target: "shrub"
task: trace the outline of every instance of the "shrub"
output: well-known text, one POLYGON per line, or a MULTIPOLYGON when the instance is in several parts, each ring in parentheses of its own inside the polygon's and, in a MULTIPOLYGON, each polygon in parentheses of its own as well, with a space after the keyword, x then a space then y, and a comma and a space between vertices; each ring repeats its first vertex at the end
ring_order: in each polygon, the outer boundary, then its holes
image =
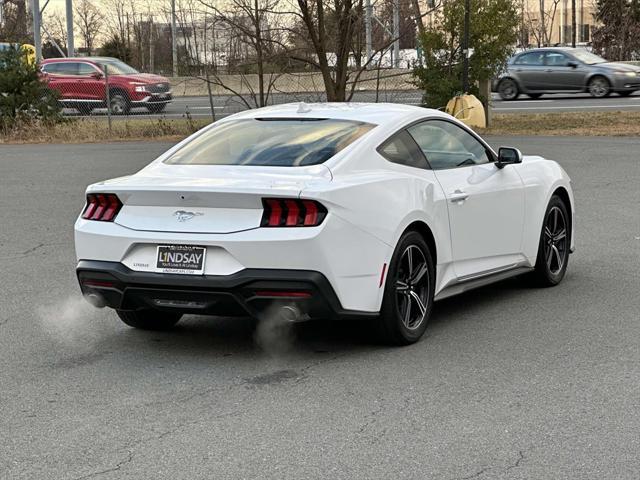
POLYGON ((40 76, 38 66, 28 60, 25 52, 18 49, 12 48, 0 52, 0 126, 3 130, 12 129, 19 125, 23 125, 35 121, 50 123, 56 123, 63 120, 60 107, 57 101, 57 95, 46 87, 40 76))

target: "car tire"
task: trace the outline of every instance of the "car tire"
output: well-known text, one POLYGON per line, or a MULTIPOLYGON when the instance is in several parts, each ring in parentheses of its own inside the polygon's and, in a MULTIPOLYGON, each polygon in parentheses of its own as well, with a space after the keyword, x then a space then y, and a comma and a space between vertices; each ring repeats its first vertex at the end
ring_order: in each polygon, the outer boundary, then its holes
POLYGON ((603 98, 608 96, 611 92, 611 86, 609 82, 605 77, 598 75, 591 78, 588 84, 588 90, 591 95, 595 98, 603 98))
POLYGON ((167 312, 149 309, 132 311, 126 310, 117 310, 117 314, 124 323, 131 327, 144 330, 168 330, 175 326, 181 318, 183 314, 177 313, 167 312))
POLYGON ((130 113, 131 105, 129 99, 123 94, 119 92, 115 92, 110 95, 110 107, 111 114, 116 115, 126 115, 130 113))
POLYGON ((538 99, 543 95, 540 93, 528 93, 527 96, 534 100, 538 99))
POLYGON ((537 258, 533 278, 539 286, 549 287, 559 284, 565 276, 569 258, 571 227, 571 220, 565 203, 559 196, 553 195, 545 212, 540 237, 537 258))
POLYGON ((151 113, 160 113, 164 111, 166 107, 166 104, 157 104, 155 105, 148 105, 146 106, 147 110, 151 113))
POLYGON ((626 90, 628 91, 621 91, 617 92, 620 96, 624 97, 628 97, 632 95, 635 91, 630 91, 626 90))
POLYGON ((519 89, 517 84, 514 80, 510 78, 506 78, 501 81, 498 86, 498 93, 502 100, 508 101, 517 99, 519 95, 519 89))
POLYGON ((435 288, 435 270, 430 249, 420 233, 413 231, 409 231, 402 236, 391 259, 387 272, 381 311, 378 320, 378 333, 381 341, 386 344, 397 345, 407 345, 417 342, 425 332, 432 308, 435 288))

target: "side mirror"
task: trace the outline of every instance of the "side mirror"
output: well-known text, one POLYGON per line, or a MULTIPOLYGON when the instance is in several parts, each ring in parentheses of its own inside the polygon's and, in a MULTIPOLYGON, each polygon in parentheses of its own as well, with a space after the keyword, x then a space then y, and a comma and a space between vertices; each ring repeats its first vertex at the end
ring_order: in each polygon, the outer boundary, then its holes
POLYGON ((568 63, 567 61, 567 66, 568 66, 575 69, 575 68, 579 67, 578 66, 577 62, 573 61, 569 61, 568 63))
POLYGON ((98 80, 103 78, 103 74, 99 72, 96 71, 91 74, 91 75, 94 79, 98 80))
POLYGON ((500 147, 498 151, 498 159, 496 163, 497 168, 501 169, 505 166, 511 164, 515 164, 522 163, 522 153, 518 149, 511 147, 500 147))

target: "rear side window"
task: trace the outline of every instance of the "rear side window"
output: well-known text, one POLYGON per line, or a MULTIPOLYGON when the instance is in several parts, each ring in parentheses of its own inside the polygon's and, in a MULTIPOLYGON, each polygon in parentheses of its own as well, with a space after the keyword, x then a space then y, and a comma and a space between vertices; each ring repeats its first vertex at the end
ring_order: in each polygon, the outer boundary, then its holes
POLYGON ((530 52, 521 55, 515 60, 514 64, 519 65, 542 66, 544 62, 544 52, 530 52))
POLYGON ((249 119, 223 122, 214 128, 191 141, 165 160, 165 164, 232 165, 271 166, 293 167, 319 164, 324 162, 372 129, 376 125, 356 121, 329 119, 272 119, 249 119))
POLYGON ((404 130, 393 136, 377 149, 379 153, 391 162, 417 168, 425 169, 429 167, 425 157, 412 137, 404 130))
POLYGON ((78 75, 78 63, 74 62, 57 62, 44 65, 42 68, 43 71, 50 74, 65 75, 78 75))

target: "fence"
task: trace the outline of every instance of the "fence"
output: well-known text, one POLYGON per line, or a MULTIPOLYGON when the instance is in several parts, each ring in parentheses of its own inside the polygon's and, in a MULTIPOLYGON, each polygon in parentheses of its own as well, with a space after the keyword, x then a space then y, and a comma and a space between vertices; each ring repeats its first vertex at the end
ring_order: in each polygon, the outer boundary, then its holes
MULTIPOLYGON (((208 74, 198 77, 163 77, 156 75, 127 72, 119 65, 103 65, 89 58, 48 61, 43 62, 42 69, 46 76, 50 88, 59 93, 64 114, 70 117, 84 117, 101 118, 116 121, 126 118, 153 118, 157 119, 206 118, 214 120, 247 109, 261 106, 297 102, 322 102, 327 100, 322 74, 315 72, 293 73, 266 73, 262 79, 263 92, 260 96, 260 81, 257 74, 240 74, 228 75, 208 74)), ((347 84, 347 99, 354 102, 390 102, 410 104, 421 104, 422 94, 412 82, 411 70, 402 69, 380 69, 363 71, 358 75, 354 72, 347 84)))

